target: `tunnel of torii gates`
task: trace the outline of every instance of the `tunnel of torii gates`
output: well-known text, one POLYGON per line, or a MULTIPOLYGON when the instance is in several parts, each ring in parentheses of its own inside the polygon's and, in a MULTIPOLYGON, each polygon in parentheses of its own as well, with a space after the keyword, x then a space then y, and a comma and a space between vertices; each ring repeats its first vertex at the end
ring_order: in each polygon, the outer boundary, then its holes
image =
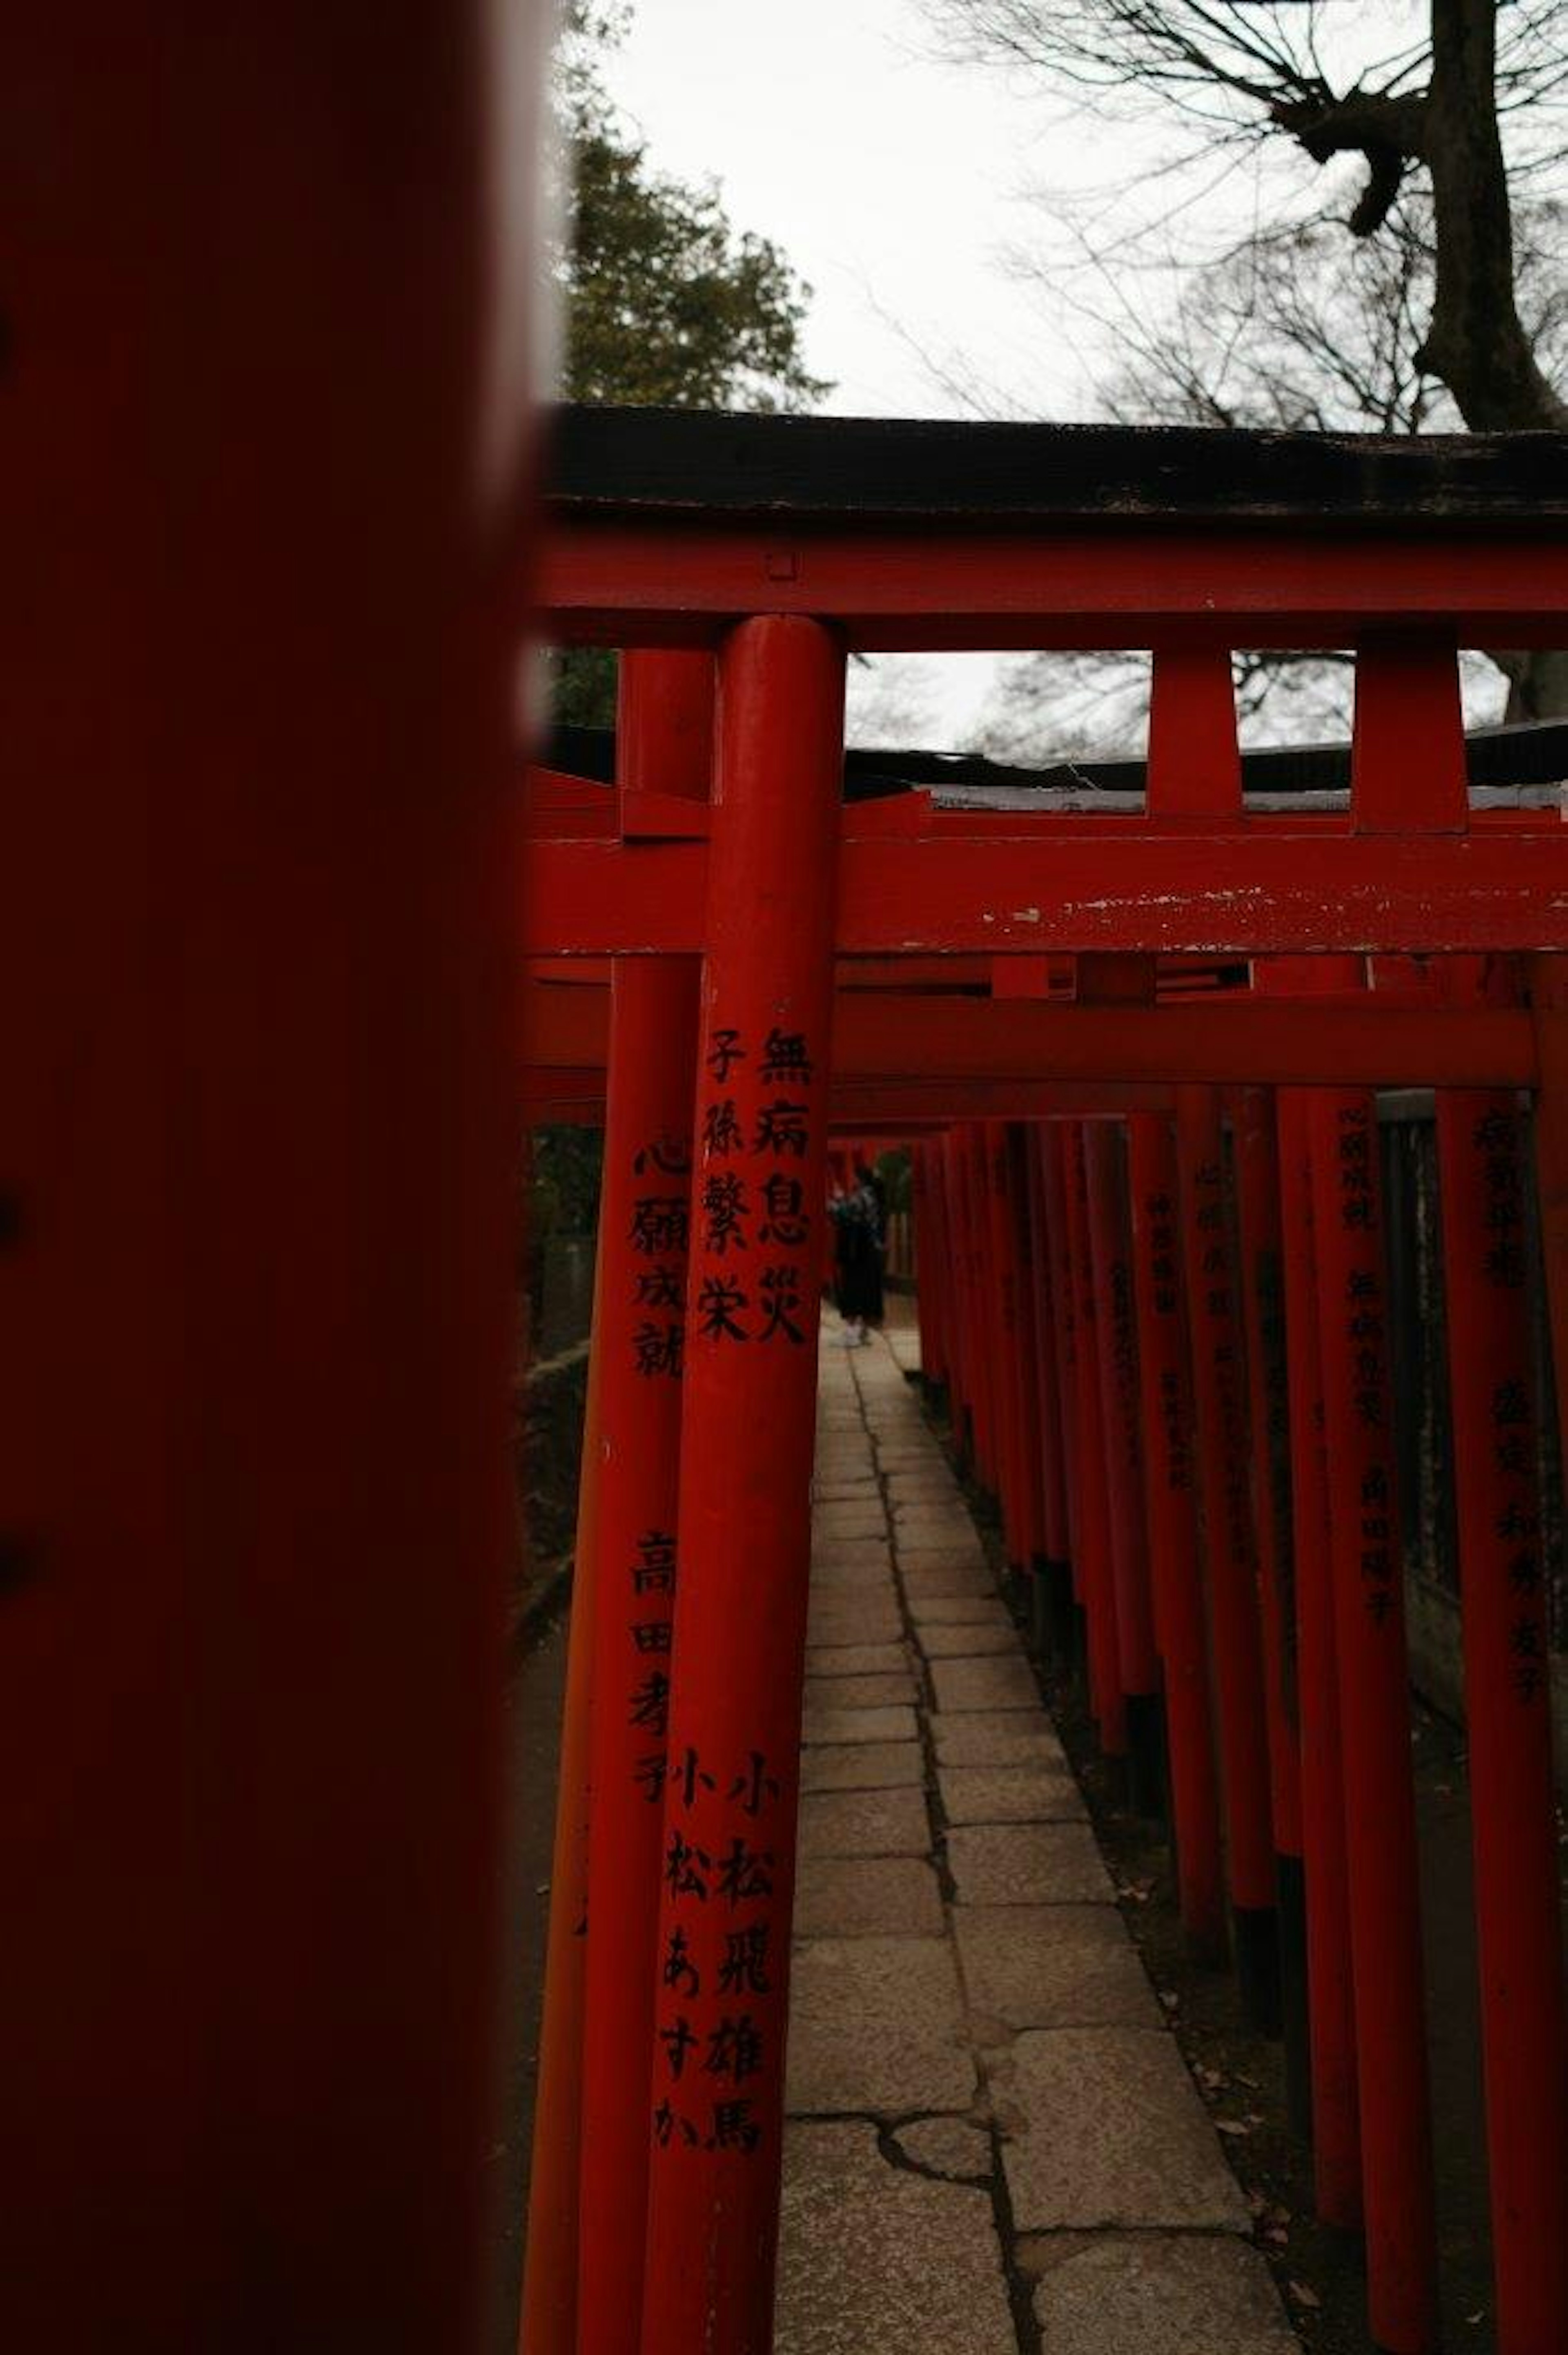
POLYGON ((1254 2020, 1283 2027, 1321 2217, 1364 2232, 1371 2341, 1403 2355, 1434 2347, 1436 2260, 1376 1089, 1436 1091, 1498 2335, 1502 2355, 1547 2355, 1568 2342, 1568 2094, 1526 1233, 1538 1214, 1563 1408, 1568 1365, 1568 851, 1557 794, 1470 794, 1457 650, 1568 644, 1568 439, 1420 441, 564 410, 555 422, 541 601, 549 641, 622 649, 613 788, 542 767, 530 773, 524 1087, 532 1120, 603 1119, 606 1156, 524 2307, 526 2355, 762 2355, 771 2339, 827 1154, 835 1135, 913 1146, 922 1360, 1002 1514, 1006 1551, 1043 1644, 1081 1659, 1100 1740, 1146 1807, 1166 1794, 1183 1922, 1195 1949, 1233 1959, 1254 2020), (1149 648, 1153 701, 1142 798, 1022 793, 961 808, 924 789, 845 797, 845 659, 859 650, 1149 648), (1339 649, 1355 659, 1347 793, 1255 794, 1237 752, 1234 649, 1339 649))

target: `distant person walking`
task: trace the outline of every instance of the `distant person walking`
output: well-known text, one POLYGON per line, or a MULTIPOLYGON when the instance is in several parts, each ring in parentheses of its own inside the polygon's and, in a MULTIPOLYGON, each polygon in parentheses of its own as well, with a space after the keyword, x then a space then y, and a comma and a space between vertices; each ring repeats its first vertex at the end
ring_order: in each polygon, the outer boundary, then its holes
POLYGON ((855 1161, 853 1185, 848 1190, 835 1189, 829 1207, 835 1224, 835 1297, 845 1328, 842 1338, 844 1346, 865 1346, 869 1327, 880 1327, 884 1316, 883 1266, 885 1243, 885 1191, 874 1171, 863 1161, 855 1161))

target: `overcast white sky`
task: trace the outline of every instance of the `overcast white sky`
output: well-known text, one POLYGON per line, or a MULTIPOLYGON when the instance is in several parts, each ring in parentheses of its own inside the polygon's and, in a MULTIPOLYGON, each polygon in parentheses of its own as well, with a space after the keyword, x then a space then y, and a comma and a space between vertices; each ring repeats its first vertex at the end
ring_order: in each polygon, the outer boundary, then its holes
POLYGON ((628 114, 647 132, 652 161, 682 176, 716 176, 734 223, 774 238, 814 289, 807 351, 814 371, 837 380, 829 406, 844 413, 951 413, 955 408, 906 336, 938 354, 957 348, 1036 414, 1071 414, 1082 398, 1071 356, 1020 315, 1019 296, 1001 269, 1000 248, 1031 235, 1032 209, 1020 193, 1038 155, 1037 177, 1062 161, 1043 153, 1044 114, 991 75, 930 63, 918 0, 638 0, 630 38, 609 61, 607 80, 628 114))
MULTIPOLYGON (((954 358, 1017 414, 1070 417, 1090 413, 1084 368, 1063 325, 1007 272, 1004 250, 1041 238, 1041 208, 1028 199, 1031 181, 1086 185, 1105 168, 1104 143, 1081 134, 1076 154, 1044 108, 992 74, 934 64, 917 0, 638 0, 630 37, 607 62, 606 83, 624 112, 645 133, 653 164, 681 177, 716 177, 733 225, 773 238, 813 289, 805 349, 812 372, 835 383, 827 406, 844 414, 959 414, 962 402, 934 371, 954 358)), ((961 742, 991 689, 992 657, 961 656, 903 666, 897 701, 924 704, 922 734, 938 742, 961 742)))

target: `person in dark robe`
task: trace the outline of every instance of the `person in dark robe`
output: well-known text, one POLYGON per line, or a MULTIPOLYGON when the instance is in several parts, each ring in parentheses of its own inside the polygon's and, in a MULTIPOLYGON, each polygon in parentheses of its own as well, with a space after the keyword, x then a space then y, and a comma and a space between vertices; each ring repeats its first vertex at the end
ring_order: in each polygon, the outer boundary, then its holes
POLYGON ((835 1299, 844 1325, 844 1346, 865 1346, 869 1327, 881 1326, 884 1314, 883 1265, 885 1244, 885 1198, 880 1180, 863 1161, 855 1162, 852 1188, 835 1194, 829 1207, 835 1224, 835 1299))

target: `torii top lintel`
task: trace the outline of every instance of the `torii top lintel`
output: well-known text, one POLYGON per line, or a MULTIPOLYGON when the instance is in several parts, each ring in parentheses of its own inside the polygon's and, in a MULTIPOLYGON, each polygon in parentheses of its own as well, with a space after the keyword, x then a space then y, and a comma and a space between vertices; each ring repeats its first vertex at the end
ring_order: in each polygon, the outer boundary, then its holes
POLYGON ((800 612, 836 621, 854 647, 1347 644, 1393 630, 1470 644, 1561 645, 1568 620, 1568 435, 1374 437, 1084 425, 1022 425, 561 407, 546 441, 546 544, 541 587, 547 634, 562 642, 703 644, 748 612, 800 612))

